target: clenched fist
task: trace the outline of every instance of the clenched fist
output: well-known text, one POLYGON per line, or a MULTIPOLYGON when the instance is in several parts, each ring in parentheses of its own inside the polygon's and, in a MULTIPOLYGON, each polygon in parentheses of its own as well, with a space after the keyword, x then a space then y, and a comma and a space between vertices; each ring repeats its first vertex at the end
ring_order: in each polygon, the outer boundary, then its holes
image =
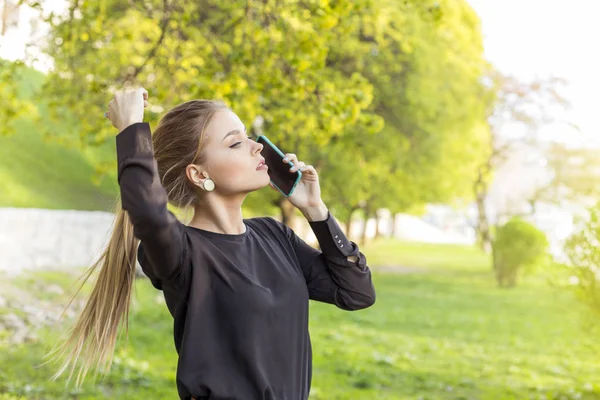
POLYGON ((108 104, 108 111, 105 116, 110 120, 113 126, 120 132, 132 124, 143 122, 144 109, 148 104, 148 93, 143 87, 135 90, 124 92, 120 91, 115 94, 113 99, 108 104))

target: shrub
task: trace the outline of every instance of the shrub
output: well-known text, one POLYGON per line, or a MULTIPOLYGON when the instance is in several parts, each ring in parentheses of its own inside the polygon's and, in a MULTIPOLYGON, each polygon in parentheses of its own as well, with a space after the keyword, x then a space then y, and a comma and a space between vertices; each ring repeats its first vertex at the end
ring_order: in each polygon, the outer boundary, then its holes
POLYGON ((530 223, 519 218, 515 217, 503 225, 498 227, 493 245, 493 262, 497 280, 500 287, 512 286, 516 286, 518 274, 526 268, 535 266, 539 264, 547 254, 548 244, 546 234, 530 223))
POLYGON ((577 277, 577 287, 584 300, 600 313, 600 204, 589 210, 588 217, 577 231, 569 237, 565 244, 565 253, 569 260, 570 266, 577 277))

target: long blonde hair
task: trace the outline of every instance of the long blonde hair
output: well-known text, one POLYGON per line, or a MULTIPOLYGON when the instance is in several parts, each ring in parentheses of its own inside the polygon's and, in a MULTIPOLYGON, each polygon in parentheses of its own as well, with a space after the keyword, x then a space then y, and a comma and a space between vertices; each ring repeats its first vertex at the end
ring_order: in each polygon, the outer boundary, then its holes
MULTIPOLYGON (((136 268, 138 240, 134 235, 134 228, 126 211, 121 208, 120 197, 115 208, 115 220, 109 243, 99 258, 83 275, 81 285, 66 307, 68 308, 91 275, 99 269, 98 277, 85 306, 71 330, 68 338, 49 354, 53 360, 66 358, 52 379, 56 379, 69 369, 69 382, 80 363, 75 386, 80 387, 90 369, 107 374, 110 369, 119 332, 124 325, 126 336, 128 332, 128 321, 131 297, 136 268)), ((222 102, 207 100, 193 100, 177 106, 164 115, 154 132, 153 137, 154 156, 157 162, 159 177, 167 193, 169 203, 177 207, 184 208, 198 201, 198 192, 186 178, 185 169, 187 165, 203 163, 203 151, 206 145, 205 132, 208 125, 217 112, 227 108, 222 102)))

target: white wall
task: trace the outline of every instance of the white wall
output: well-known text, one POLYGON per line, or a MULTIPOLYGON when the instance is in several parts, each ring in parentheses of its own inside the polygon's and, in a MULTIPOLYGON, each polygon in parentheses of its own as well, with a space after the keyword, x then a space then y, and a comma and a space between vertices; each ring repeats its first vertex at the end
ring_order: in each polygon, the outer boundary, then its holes
POLYGON ((82 267, 89 266, 106 244, 114 217, 112 213, 83 211, 30 209, 0 208, 0 271, 18 272, 24 269, 38 269, 52 267, 82 267))

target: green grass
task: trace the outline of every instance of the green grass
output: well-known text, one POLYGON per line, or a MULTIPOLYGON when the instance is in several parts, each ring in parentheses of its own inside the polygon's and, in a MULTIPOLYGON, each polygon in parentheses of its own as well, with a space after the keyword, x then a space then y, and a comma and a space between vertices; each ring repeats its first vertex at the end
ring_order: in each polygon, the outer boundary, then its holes
POLYGON ((431 269, 442 270, 450 270, 454 272, 463 271, 487 271, 486 265, 490 263, 489 257, 474 247, 467 246, 444 245, 423 243, 401 242, 389 239, 377 240, 372 246, 367 246, 368 258, 370 264, 378 266, 392 266, 399 265, 407 267, 419 267, 425 270, 431 269))
MULTIPOLYGON (((403 274, 374 272, 374 277, 378 298, 373 308, 356 312, 345 312, 324 304, 311 303, 310 329, 313 341, 314 362, 312 399, 322 400, 343 399, 600 399, 600 344, 597 340, 599 328, 588 322, 586 310, 565 287, 548 285, 541 279, 530 277, 517 288, 506 290, 496 288, 486 257, 469 247, 424 245, 382 241, 370 245, 364 250, 374 265, 401 265, 423 267, 423 273, 403 274)), ((64 387, 64 382, 48 382, 50 367, 35 368, 44 352, 56 339, 56 332, 48 332, 40 342, 14 347, 0 348, 0 394, 11 395, 6 400, 26 399, 112 399, 175 398, 175 353, 172 342, 171 320, 158 292, 145 280, 139 280, 131 318, 129 342, 120 344, 116 365, 107 379, 94 385, 88 382, 80 393, 64 387)), ((64 286, 74 279, 65 274, 47 273, 38 278, 64 286)), ((18 287, 35 287, 36 278, 30 276, 14 281, 18 287)))
MULTIPOLYGON (((15 123, 16 132, 8 136, 0 136, 0 179, 2 186, 0 193, 0 207, 27 207, 61 209, 109 210, 113 204, 117 194, 116 174, 113 170, 100 180, 95 167, 97 163, 114 160, 114 143, 107 143, 99 147, 84 149, 70 148, 56 141, 44 138, 34 116, 21 119, 15 123)), ((21 98, 31 98, 37 88, 42 85, 44 76, 33 70, 25 70, 20 87, 21 98)))

